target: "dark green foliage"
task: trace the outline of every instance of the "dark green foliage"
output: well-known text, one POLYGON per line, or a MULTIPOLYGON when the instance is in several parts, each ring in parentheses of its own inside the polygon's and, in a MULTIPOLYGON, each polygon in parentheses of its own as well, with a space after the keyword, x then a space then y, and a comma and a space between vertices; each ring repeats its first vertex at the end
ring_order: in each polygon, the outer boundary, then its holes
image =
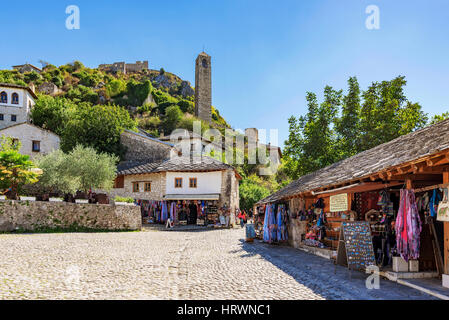
POLYGON ((406 82, 404 77, 400 76, 390 81, 374 82, 361 95, 357 80, 354 76, 348 80, 349 91, 347 95, 343 96, 341 91, 336 91, 327 86, 324 91, 324 101, 320 106, 314 93, 307 93, 308 111, 307 115, 297 118, 293 116, 289 119, 289 136, 285 144, 285 170, 292 178, 296 178, 378 145, 425 126, 428 120, 427 116, 422 110, 420 105, 407 100, 403 91, 406 82), (340 118, 338 117, 340 105, 342 105, 340 118))
POLYGON ((167 108, 165 116, 163 121, 162 124, 164 131, 166 134, 170 134, 171 132, 177 128, 177 124, 182 120, 183 114, 179 107, 180 106, 175 105, 167 108))
POLYGON ((62 134, 66 124, 75 113, 77 108, 77 104, 70 100, 63 98, 55 98, 50 96, 40 95, 36 103, 31 112, 31 116, 32 122, 36 125, 60 135, 62 134))
POLYGON ((135 129, 136 123, 131 118, 128 112, 123 108, 119 106, 109 105, 97 105, 93 106, 87 105, 80 105, 72 117, 65 125, 61 138, 61 148, 64 152, 68 152, 74 148, 78 144, 85 146, 93 147, 96 151, 123 156, 124 150, 120 142, 120 136, 124 129, 135 129))
POLYGON ((128 97, 127 102, 130 105, 137 106, 141 106, 147 98, 151 92, 152 88, 151 82, 148 80, 142 83, 139 83, 133 80, 127 83, 127 93, 128 97))
POLYGON ((195 110, 194 103, 190 101, 182 99, 178 102, 178 106, 179 106, 182 112, 187 113, 194 114, 195 110))

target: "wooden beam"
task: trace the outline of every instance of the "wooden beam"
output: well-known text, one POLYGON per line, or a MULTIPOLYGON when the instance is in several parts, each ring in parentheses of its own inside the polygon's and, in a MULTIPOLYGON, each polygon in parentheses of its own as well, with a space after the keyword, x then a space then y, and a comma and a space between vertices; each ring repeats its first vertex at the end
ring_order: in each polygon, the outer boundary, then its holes
MULTIPOLYGON (((444 270, 445 274, 449 274, 449 222, 444 222, 444 255, 443 259, 444 263, 444 270)), ((443 183, 449 183, 449 172, 447 169, 443 174, 443 183)))

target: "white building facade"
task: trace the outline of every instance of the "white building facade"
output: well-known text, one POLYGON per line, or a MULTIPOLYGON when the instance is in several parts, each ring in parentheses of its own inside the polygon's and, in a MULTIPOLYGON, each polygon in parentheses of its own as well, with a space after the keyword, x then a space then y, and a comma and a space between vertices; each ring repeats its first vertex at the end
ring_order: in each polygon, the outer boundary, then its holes
POLYGON ((30 88, 12 84, 0 84, 0 129, 22 123, 29 122, 30 118, 29 117, 30 112, 35 103, 36 95, 30 88))
POLYGON ((20 153, 28 155, 32 158, 38 155, 44 155, 50 153, 51 151, 59 149, 60 145, 60 140, 59 136, 49 131, 28 123, 23 123, 5 128, 0 130, 0 136, 12 138, 21 144, 20 153))

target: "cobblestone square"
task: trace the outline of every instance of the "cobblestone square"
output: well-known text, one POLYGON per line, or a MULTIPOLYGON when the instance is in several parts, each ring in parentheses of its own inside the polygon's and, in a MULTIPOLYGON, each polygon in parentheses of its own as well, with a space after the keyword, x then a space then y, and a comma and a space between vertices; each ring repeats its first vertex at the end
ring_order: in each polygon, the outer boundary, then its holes
POLYGON ((379 290, 368 290, 365 286, 366 275, 354 271, 350 280, 348 270, 342 267, 335 267, 332 262, 289 247, 269 245, 260 242, 245 243, 243 229, 165 232, 147 228, 141 232, 101 233, 21 234, 0 234, 0 299, 246 299, 292 299, 296 300, 351 299, 435 299, 413 289, 382 279, 379 290))

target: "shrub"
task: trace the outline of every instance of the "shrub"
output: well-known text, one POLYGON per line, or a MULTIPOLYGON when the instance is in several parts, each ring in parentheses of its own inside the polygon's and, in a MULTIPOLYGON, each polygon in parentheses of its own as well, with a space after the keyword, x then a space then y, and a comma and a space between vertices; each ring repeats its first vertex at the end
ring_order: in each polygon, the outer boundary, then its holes
POLYGON ((130 197, 124 197, 116 196, 114 199, 115 202, 121 202, 130 203, 134 203, 134 199, 130 197))

